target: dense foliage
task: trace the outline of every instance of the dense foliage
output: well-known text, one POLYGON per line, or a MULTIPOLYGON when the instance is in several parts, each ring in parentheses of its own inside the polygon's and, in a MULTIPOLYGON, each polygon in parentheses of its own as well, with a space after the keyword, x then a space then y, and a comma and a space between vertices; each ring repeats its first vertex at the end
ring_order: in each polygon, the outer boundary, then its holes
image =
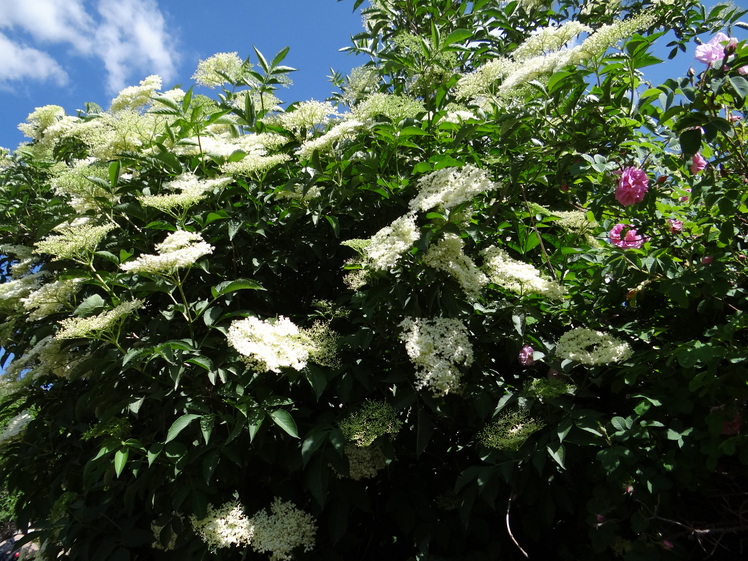
POLYGON ((711 9, 690 0, 601 1, 377 0, 364 9, 364 28, 348 49, 369 59, 347 77, 333 76, 337 92, 330 101, 283 104, 276 97, 293 70, 283 65, 285 50, 269 61, 257 50, 246 60, 225 52, 200 62, 194 80, 211 95, 162 87, 156 75, 122 92, 107 111, 92 105, 73 117, 57 106, 38 108, 21 127, 32 141, 3 157, 0 181, 0 239, 10 277, 0 287, 2 346, 17 356, 6 372, 0 475, 15 494, 18 524, 33 527, 44 557, 100 561, 135 559, 488 560, 497 559, 701 559, 717 551, 738 552, 745 534, 748 446, 740 425, 748 396, 746 295, 748 134, 742 115, 748 89, 748 45, 729 36, 742 14, 725 4, 711 9), (651 53, 657 40, 695 60, 690 75, 649 84, 641 73, 662 62, 651 53), (697 48, 691 40, 700 33, 714 38, 697 48))

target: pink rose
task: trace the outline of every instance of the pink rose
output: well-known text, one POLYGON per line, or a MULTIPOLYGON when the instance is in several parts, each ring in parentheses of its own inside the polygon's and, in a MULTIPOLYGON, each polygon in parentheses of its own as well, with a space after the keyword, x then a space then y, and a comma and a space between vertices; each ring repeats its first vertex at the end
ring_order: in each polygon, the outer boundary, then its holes
POLYGON ((738 68, 738 73, 742 75, 748 75, 748 65, 745 65, 738 68))
POLYGON ((703 170, 707 166, 707 162, 705 158, 698 152, 692 157, 690 168, 691 174, 696 174, 703 170))
POLYGON ((723 44, 721 43, 728 42, 730 38, 726 34, 719 32, 707 43, 697 46, 695 52, 695 58, 699 61, 708 64, 718 61, 722 61, 725 56, 725 52, 723 44))
POLYGON ((526 366, 532 366, 535 362, 533 355, 535 350, 529 345, 524 345, 521 349, 518 356, 518 360, 521 365, 526 366))
POLYGON ((637 230, 626 224, 619 223, 614 226, 609 233, 609 239, 611 243, 617 247, 624 248, 641 248, 645 240, 642 236, 637 233, 637 230))
POLYGON ((674 234, 679 232, 682 231, 683 226, 683 222, 679 220, 673 219, 668 219, 668 226, 670 233, 674 234))
POLYGON ((616 200, 624 206, 629 206, 642 200, 648 190, 648 176, 643 170, 633 167, 627 167, 621 173, 615 195, 616 200))

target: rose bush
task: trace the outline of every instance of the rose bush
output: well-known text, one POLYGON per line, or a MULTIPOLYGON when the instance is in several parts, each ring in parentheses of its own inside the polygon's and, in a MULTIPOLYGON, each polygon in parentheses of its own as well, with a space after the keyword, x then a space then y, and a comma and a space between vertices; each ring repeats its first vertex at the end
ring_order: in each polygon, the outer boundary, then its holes
POLYGON ((651 53, 658 39, 693 58, 695 35, 731 32, 742 12, 724 5, 708 10, 693 0, 600 2, 377 0, 364 9, 364 29, 348 47, 367 61, 347 77, 333 76, 336 92, 329 102, 281 103, 278 87, 289 82, 284 50, 268 61, 258 50, 245 60, 225 52, 198 63, 196 90, 164 89, 156 76, 124 90, 105 111, 93 106, 75 116, 56 106, 39 107, 21 127, 31 140, 0 161, 0 243, 8 278, 0 287, 2 346, 17 356, 7 369, 1 416, 11 429, 0 436, 0 474, 16 498, 17 522, 41 542, 41 557, 88 560, 167 559, 469 559, 530 558, 651 560, 700 558, 721 547, 738 553, 746 533, 742 512, 748 452, 742 426, 746 397, 747 132, 742 118, 748 83, 740 71, 748 62, 744 41, 725 50, 723 65, 709 64, 692 75, 649 84, 640 70, 662 62, 651 53), (697 153, 709 164, 694 173, 697 153))

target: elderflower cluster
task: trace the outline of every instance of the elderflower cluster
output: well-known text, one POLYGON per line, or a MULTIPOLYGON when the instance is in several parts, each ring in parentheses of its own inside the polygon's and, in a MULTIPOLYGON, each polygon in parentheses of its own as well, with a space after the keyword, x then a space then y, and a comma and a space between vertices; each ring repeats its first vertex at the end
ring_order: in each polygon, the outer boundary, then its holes
POLYGON ((561 336, 556 346, 555 352, 557 357, 589 365, 601 365, 627 360, 632 354, 632 349, 627 343, 616 338, 607 333, 585 328, 575 328, 561 336))
POLYGON ((47 274, 44 272, 38 272, 25 275, 20 278, 0 283, 0 309, 9 310, 13 310, 31 293, 39 288, 42 278, 47 274))
POLYGON ((26 136, 39 141, 43 140, 45 132, 48 128, 54 125, 65 116, 65 111, 61 106, 55 105, 47 105, 42 107, 38 107, 31 113, 27 117, 26 122, 18 125, 18 129, 26 136))
POLYGON ((83 262, 96 248, 108 233, 115 229, 118 225, 110 223, 97 226, 86 222, 81 224, 66 226, 60 226, 55 229, 60 233, 51 235, 36 243, 34 253, 51 255, 54 262, 63 259, 70 259, 74 261, 83 262))
POLYGON ((144 302, 143 300, 138 299, 125 302, 112 309, 93 316, 83 317, 73 317, 62 320, 59 324, 60 328, 55 337, 59 340, 83 338, 95 338, 94 336, 100 333, 104 333, 110 330, 122 319, 137 309, 141 308, 144 302))
POLYGON ((553 399, 562 395, 570 394, 574 392, 575 386, 566 382, 565 380, 558 378, 536 378, 526 383, 523 388, 523 395, 543 401, 553 399))
POLYGON ((262 320, 256 317, 251 317, 234 321, 229 328, 227 338, 230 345, 245 357, 249 364, 261 370, 279 373, 282 368, 291 368, 301 371, 310 359, 321 365, 333 365, 336 360, 336 345, 334 336, 326 326, 320 323, 307 330, 302 330, 283 315, 273 320, 262 320))
POLYGON ((543 428, 544 424, 540 421, 529 417, 527 411, 516 411, 505 415, 487 426, 479 433, 478 438, 481 443, 485 446, 501 450, 505 450, 516 451, 523 445, 532 434, 543 428))
POLYGON ((339 424, 342 433, 346 440, 358 447, 368 447, 378 438, 386 434, 395 435, 402 428, 402 422, 397 419, 394 408, 389 404, 383 401, 367 400, 360 409, 347 415, 339 424))
POLYGON ((458 100, 473 100, 479 97, 487 94, 493 90, 498 82, 515 69, 516 65, 513 61, 507 58, 498 58, 492 60, 476 69, 472 72, 461 77, 455 87, 455 94, 458 100))
POLYGON ((501 84, 498 90, 499 95, 507 96, 513 93, 516 88, 526 85, 531 81, 552 73, 571 63, 579 46, 572 49, 563 49, 545 54, 538 55, 530 58, 518 61, 512 72, 507 75, 501 84))
POLYGON ((467 328, 460 320, 451 318, 415 319, 407 318, 400 324, 401 330, 400 339, 405 343, 406 351, 412 362, 419 370, 417 374, 417 385, 418 389, 429 388, 435 396, 443 396, 451 392, 460 391, 461 378, 460 365, 469 366, 473 363, 473 349, 469 340, 467 328))
POLYGON ((403 254, 409 250, 420 237, 420 232, 416 224, 414 214, 408 214, 397 219, 387 226, 378 231, 362 249, 368 263, 373 269, 384 271, 392 269, 397 263, 403 254))
POLYGON ((316 127, 324 126, 330 123, 331 119, 340 115, 330 102, 321 102, 314 100, 309 100, 298 104, 294 110, 281 113, 275 116, 275 117, 284 128, 293 132, 298 138, 307 137, 311 135, 316 127))
POLYGON ((251 519, 246 516, 242 506, 238 501, 232 501, 224 504, 218 508, 208 505, 206 516, 199 520, 193 515, 190 519, 193 529, 203 541, 213 551, 219 548, 224 548, 234 546, 246 546, 251 543, 255 530, 251 519))
POLYGON ((216 189, 224 186, 231 182, 231 178, 224 177, 206 180, 202 180, 189 171, 179 176, 174 180, 165 184, 165 188, 180 191, 176 193, 157 195, 144 195, 137 197, 142 205, 154 208, 170 214, 176 211, 184 211, 205 199, 209 193, 216 189))
POLYGON ((126 272, 156 275, 171 275, 181 268, 190 267, 200 258, 213 252, 214 247, 204 241, 201 234, 179 230, 168 235, 162 243, 155 246, 159 254, 144 254, 133 260, 121 264, 120 268, 126 272))
POLYGON ((490 180, 487 172, 469 164, 461 168, 445 168, 431 173, 419 179, 417 183, 419 190, 418 195, 410 201, 409 206, 412 210, 420 210, 424 212, 436 207, 444 209, 450 209, 460 204, 471 200, 477 195, 497 189, 498 185, 490 180))
POLYGON ((12 418, 8 423, 0 436, 0 444, 1 444, 19 435, 26 427, 33 417, 28 412, 24 412, 12 418))
POLYGON ((101 200, 115 201, 116 197, 96 181, 100 180, 109 183, 109 170, 108 165, 92 158, 76 161, 72 167, 63 167, 51 181, 51 185, 57 195, 70 197, 70 205, 82 214, 89 210, 98 210, 101 206, 101 200))
POLYGON ((379 116, 383 116, 395 123, 407 118, 414 118, 421 114, 425 113, 425 107, 422 102, 405 96, 378 92, 371 95, 356 105, 353 109, 353 114, 355 118, 365 122, 373 119, 379 116))
POLYGON ((276 154, 268 155, 248 154, 240 160, 224 163, 221 167, 221 171, 233 176, 247 176, 260 175, 281 164, 291 159, 288 154, 276 154))
POLYGON ((356 119, 347 119, 332 127, 329 131, 322 135, 302 143, 298 150, 298 154, 301 159, 306 159, 312 156, 316 151, 325 152, 329 151, 338 142, 355 137, 359 130, 364 127, 364 123, 356 119))
POLYGON ((656 18, 653 12, 649 10, 643 12, 636 16, 623 20, 618 20, 610 24, 603 25, 587 37, 576 50, 571 63, 578 64, 602 56, 608 49, 617 43, 650 26, 654 23, 656 18))
POLYGON ((515 61, 520 61, 527 60, 542 54, 560 50, 572 40, 583 32, 590 33, 593 29, 579 22, 571 20, 560 26, 553 25, 536 29, 512 54, 515 61))
POLYGON ((302 548, 306 552, 311 551, 314 546, 317 527, 313 516, 299 509, 291 502, 275 497, 269 511, 261 510, 251 518, 254 528, 254 534, 250 546, 258 553, 271 552, 270 561, 290 561, 293 557, 293 550, 298 547, 302 548))
POLYGON ((488 278, 463 251, 464 243, 461 237, 455 234, 446 234, 442 240, 431 246, 423 258, 425 264, 449 274, 454 277, 468 296, 474 299, 478 297, 481 290, 488 282, 488 278))
POLYGON ((537 294, 552 299, 559 300, 563 299, 565 292, 563 287, 554 281, 543 278, 538 270, 530 264, 511 258, 503 249, 492 246, 483 251, 484 259, 483 267, 486 272, 490 282, 521 295, 528 294, 537 294))
POLYGON ((223 85, 227 80, 230 82, 237 82, 240 78, 247 76, 246 71, 251 69, 252 65, 246 63, 239 57, 237 52, 226 52, 222 53, 217 53, 206 59, 199 61, 197 68, 192 77, 198 84, 212 88, 223 85))
POLYGON ((83 279, 75 278, 70 279, 58 280, 44 285, 32 292, 26 297, 21 300, 25 310, 29 313, 26 321, 34 321, 42 319, 63 309, 69 302, 72 297, 77 291, 83 279))
POLYGON ((124 88, 112 101, 110 107, 110 111, 117 112, 124 109, 137 110, 151 103, 154 93, 162 88, 162 80, 160 76, 156 75, 150 75, 140 82, 138 86, 132 86, 124 88))
POLYGON ((342 96, 349 107, 353 106, 363 98, 374 93, 378 85, 378 76, 375 68, 365 66, 361 66, 352 69, 350 73, 347 77, 342 96))
POLYGON ((344 452, 348 461, 349 469, 348 475, 352 479, 357 481, 374 478, 378 472, 386 467, 386 458, 380 444, 377 443, 364 447, 348 444, 344 448, 344 452))
POLYGON ((4 378, 16 380, 21 379, 25 382, 32 381, 42 376, 53 375, 61 377, 67 377, 85 361, 89 358, 86 354, 75 354, 70 348, 64 349, 62 342, 50 335, 38 341, 33 347, 25 349, 22 355, 15 357, 4 373, 4 378))

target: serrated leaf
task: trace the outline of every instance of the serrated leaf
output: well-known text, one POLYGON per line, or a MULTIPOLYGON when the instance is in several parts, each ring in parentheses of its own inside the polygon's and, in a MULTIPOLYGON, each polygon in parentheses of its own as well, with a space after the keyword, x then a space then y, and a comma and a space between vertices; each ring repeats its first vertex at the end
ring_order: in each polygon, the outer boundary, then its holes
POLYGON ((286 433, 295 438, 299 438, 297 425, 289 412, 283 409, 272 410, 269 413, 274 423, 285 431, 286 433))
POLYGON ((194 414, 184 414, 174 421, 167 433, 165 444, 171 441, 194 420, 200 417, 200 415, 194 414))

